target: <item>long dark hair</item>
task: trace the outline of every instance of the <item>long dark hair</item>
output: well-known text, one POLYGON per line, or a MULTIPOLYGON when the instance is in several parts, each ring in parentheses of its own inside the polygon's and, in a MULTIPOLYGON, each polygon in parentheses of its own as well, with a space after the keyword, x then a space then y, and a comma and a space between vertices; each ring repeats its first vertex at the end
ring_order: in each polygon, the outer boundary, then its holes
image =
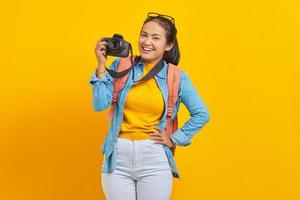
POLYGON ((180 58, 180 53, 177 39, 176 34, 177 36, 177 30, 174 23, 170 20, 164 17, 160 16, 154 16, 156 17, 151 17, 146 19, 144 22, 142 28, 144 25, 144 24, 150 21, 154 21, 158 23, 161 27, 165 29, 166 33, 166 36, 167 44, 172 44, 173 42, 173 46, 169 51, 165 51, 163 58, 167 63, 171 63, 175 65, 178 65, 180 58))

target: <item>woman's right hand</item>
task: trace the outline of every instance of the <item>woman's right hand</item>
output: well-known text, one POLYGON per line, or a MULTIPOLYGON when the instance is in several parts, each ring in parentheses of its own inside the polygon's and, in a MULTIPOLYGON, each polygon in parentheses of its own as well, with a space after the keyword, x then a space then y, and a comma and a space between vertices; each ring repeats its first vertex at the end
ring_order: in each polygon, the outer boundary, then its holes
POLYGON ((106 37, 102 37, 98 40, 97 41, 95 49, 95 53, 98 61, 98 65, 103 66, 107 65, 106 64, 107 57, 106 53, 107 49, 107 42, 103 40, 107 38, 106 37))

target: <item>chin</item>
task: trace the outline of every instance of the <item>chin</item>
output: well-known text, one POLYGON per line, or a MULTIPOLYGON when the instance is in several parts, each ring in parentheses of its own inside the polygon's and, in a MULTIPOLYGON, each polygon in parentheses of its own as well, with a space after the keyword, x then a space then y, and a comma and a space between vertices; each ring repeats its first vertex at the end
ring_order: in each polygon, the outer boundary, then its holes
POLYGON ((140 53, 141 57, 144 61, 150 61, 154 59, 153 56, 148 55, 146 54, 140 53))

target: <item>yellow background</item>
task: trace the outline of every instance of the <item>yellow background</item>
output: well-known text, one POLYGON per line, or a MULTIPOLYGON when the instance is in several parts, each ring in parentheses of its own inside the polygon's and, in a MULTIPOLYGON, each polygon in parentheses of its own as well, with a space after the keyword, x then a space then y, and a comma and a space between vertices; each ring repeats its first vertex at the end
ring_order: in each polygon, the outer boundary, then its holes
MULTIPOLYGON (((133 44, 135 54, 138 53, 137 42, 140 29, 148 11, 155 11, 175 16, 180 50, 182 56, 179 65, 190 77, 210 111, 211 120, 192 140, 192 146, 177 148, 175 158, 182 180, 174 179, 172 200, 194 199, 212 200, 299 199, 299 138, 299 104, 300 2, 295 0, 277 1, 272 0, 233 1, 173 1, 52 1, 12 1, 1 4, 1 16, 0 129, 0 200, 47 200, 86 199, 90 200, 105 199, 100 184, 100 169, 102 158, 100 147, 108 128, 105 118, 107 111, 95 112, 92 107, 92 89, 88 82, 97 64, 94 49, 97 39, 103 36, 110 36, 114 33, 120 33, 133 44)), ((179 117, 180 127, 190 117, 183 103, 180 108, 179 117)))

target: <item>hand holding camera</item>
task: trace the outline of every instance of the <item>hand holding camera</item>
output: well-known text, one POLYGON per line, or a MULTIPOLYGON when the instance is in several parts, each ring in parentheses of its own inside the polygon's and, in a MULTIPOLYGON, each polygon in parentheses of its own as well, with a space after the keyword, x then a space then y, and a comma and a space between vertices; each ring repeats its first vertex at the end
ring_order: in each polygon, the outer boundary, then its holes
POLYGON ((103 66, 103 69, 106 63, 107 57, 107 42, 105 41, 106 37, 101 37, 103 38, 100 38, 97 42, 95 49, 95 53, 98 61, 98 66, 103 66))
POLYGON ((131 50, 131 44, 123 39, 123 36, 119 34, 114 34, 112 38, 107 38, 103 39, 107 42, 107 55, 109 55, 119 57, 127 57, 129 54, 129 47, 131 50))
MULTIPOLYGON (((98 40, 95 48, 95 52, 98 62, 97 75, 98 77, 102 77, 106 72, 107 71, 115 78, 124 76, 124 72, 121 72, 121 75, 114 71, 106 68, 106 64, 107 56, 109 55, 119 57, 128 57, 129 53, 129 49, 131 51, 131 55, 133 55, 132 50, 131 44, 123 39, 123 36, 119 34, 114 34, 112 38, 103 37, 98 40), (98 73, 102 75, 98 76, 98 73)), ((133 61, 131 61, 132 65, 133 67, 133 61)))
POLYGON ((96 46, 95 51, 99 64, 104 64, 106 63, 106 59, 108 55, 119 57, 127 57, 129 54, 129 49, 131 49, 131 44, 123 39, 123 36, 119 34, 114 34, 112 38, 103 37, 97 41, 97 45, 96 46))

